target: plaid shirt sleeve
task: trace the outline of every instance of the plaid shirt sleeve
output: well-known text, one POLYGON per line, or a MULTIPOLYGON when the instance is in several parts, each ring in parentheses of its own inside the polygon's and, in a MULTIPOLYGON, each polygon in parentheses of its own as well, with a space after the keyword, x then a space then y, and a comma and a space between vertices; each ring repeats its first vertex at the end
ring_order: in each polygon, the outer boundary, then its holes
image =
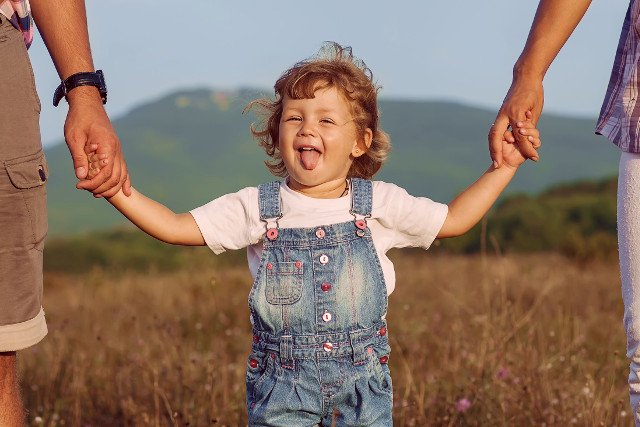
POLYGON ((29 0, 0 0, 0 14, 4 15, 12 24, 14 27, 22 32, 27 48, 30 46, 33 40, 33 36, 34 32, 30 9, 29 0))
POLYGON ((640 88, 639 64, 640 58, 640 51, 638 29, 640 25, 640 0, 631 0, 623 25, 609 83, 596 128, 596 133, 606 137, 623 151, 635 153, 640 153, 640 104, 638 100, 638 92, 640 88))

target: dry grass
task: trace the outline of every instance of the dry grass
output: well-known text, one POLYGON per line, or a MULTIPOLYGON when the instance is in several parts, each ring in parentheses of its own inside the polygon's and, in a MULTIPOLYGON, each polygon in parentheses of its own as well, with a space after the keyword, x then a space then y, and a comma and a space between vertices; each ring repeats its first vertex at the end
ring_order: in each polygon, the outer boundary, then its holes
MULTIPOLYGON (((577 265, 555 255, 492 257, 487 258, 399 252, 394 254, 399 285, 390 300, 389 324, 392 343, 391 369, 394 381, 395 423, 400 426, 463 425, 512 426, 631 425, 626 392, 626 365, 618 272, 615 264, 577 265), (465 412, 456 409, 461 399, 467 399, 471 405, 465 412)), ((21 353, 23 385, 30 424, 85 426, 247 425, 244 404, 244 370, 251 339, 246 300, 251 280, 244 266, 207 267, 192 268, 175 274, 113 274, 97 271, 85 277, 47 276, 45 295, 50 334, 42 344, 21 353)))

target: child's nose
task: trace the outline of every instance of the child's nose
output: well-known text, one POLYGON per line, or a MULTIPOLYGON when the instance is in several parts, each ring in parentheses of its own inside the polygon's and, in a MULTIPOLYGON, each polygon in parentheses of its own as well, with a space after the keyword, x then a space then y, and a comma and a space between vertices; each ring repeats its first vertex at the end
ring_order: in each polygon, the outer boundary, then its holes
POLYGON ((314 128, 310 122, 308 121, 303 121, 300 126, 298 133, 298 136, 314 136, 316 132, 314 128))

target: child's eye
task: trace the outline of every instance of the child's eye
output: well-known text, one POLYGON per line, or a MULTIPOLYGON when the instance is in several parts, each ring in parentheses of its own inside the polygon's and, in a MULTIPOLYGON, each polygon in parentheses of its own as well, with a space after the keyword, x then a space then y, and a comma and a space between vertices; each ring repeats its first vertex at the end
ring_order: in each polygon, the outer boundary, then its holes
POLYGON ((301 117, 297 116, 292 116, 285 119, 286 122, 293 121, 300 121, 302 120, 301 117))
POLYGON ((335 124, 335 123, 332 119, 326 118, 324 118, 320 120, 321 123, 328 124, 335 124))

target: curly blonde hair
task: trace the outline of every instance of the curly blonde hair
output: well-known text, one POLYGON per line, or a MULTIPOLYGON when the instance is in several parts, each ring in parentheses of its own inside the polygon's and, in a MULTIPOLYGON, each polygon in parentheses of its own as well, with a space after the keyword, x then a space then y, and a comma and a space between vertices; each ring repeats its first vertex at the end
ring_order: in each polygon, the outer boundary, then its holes
POLYGON ((373 136, 371 144, 364 155, 355 158, 348 173, 348 177, 369 179, 377 173, 386 159, 391 148, 390 138, 380 127, 379 112, 377 106, 377 95, 380 88, 373 81, 372 72, 364 62, 354 57, 350 47, 344 47, 334 42, 326 42, 315 56, 297 63, 282 74, 275 84, 275 100, 263 98, 250 102, 246 110, 258 107, 263 118, 258 128, 252 124, 251 132, 271 159, 264 162, 273 175, 285 177, 287 172, 278 148, 279 128, 283 106, 283 97, 287 96, 292 99, 310 99, 318 89, 336 88, 350 104, 357 131, 362 136, 367 128, 371 129, 373 136))

